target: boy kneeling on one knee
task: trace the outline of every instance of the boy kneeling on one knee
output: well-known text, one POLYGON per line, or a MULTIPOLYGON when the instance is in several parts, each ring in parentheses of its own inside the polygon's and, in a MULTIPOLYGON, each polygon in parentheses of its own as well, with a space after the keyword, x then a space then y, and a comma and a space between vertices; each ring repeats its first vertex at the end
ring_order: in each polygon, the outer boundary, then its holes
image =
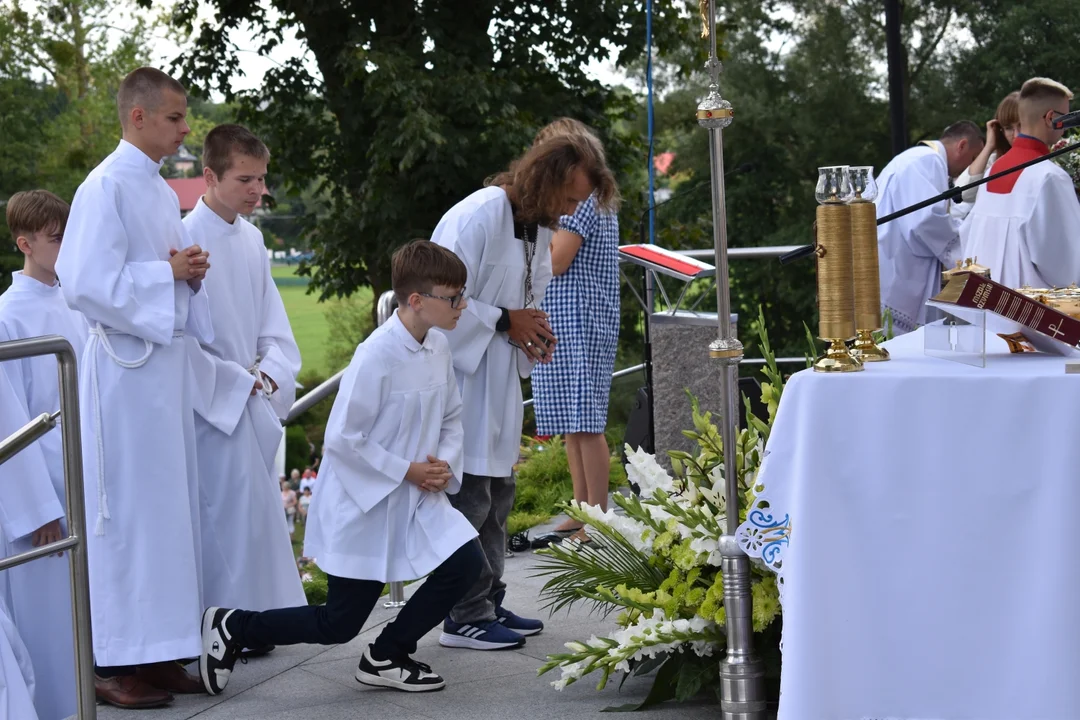
POLYGON ((466 267, 454 253, 429 241, 414 241, 399 249, 392 258, 392 285, 400 306, 395 315, 360 344, 346 370, 327 425, 318 492, 310 505, 304 550, 328 575, 327 604, 257 612, 211 607, 203 613, 200 673, 208 694, 223 692, 242 648, 304 643, 333 644, 348 642, 358 635, 387 583, 429 577, 362 655, 355 677, 361 683, 412 692, 440 690, 446 682, 428 666, 411 658, 419 640, 442 620, 479 577, 483 558, 474 528, 446 497, 460 489, 463 457, 461 403, 448 341, 440 331, 453 329, 467 303, 465 297, 466 267))

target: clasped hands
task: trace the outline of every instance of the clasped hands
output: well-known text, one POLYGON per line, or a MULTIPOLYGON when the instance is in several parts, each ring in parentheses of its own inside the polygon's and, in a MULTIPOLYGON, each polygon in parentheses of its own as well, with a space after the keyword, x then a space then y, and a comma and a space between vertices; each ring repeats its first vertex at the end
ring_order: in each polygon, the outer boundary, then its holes
POLYGON ((193 245, 183 250, 170 249, 170 260, 168 261, 172 268, 174 279, 187 281, 191 288, 197 292, 201 286, 201 282, 210 266, 208 260, 209 252, 203 250, 199 245, 193 245))
POLYGON ((555 345, 557 341, 549 322, 547 313, 540 310, 527 308, 509 311, 510 321, 510 327, 507 332, 510 338, 532 361, 546 364, 552 361, 555 345))
POLYGON ((425 490, 433 493, 442 491, 446 489, 452 476, 448 463, 429 454, 426 462, 411 462, 404 479, 425 490))
POLYGON ((264 383, 269 383, 271 390, 270 394, 278 390, 278 385, 269 375, 259 372, 254 381, 250 395, 253 396, 264 388, 264 383))

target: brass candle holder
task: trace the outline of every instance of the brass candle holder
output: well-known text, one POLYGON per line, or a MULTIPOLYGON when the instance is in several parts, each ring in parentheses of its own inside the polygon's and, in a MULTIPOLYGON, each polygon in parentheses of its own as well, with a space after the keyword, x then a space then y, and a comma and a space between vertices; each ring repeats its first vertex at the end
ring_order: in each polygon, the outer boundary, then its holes
POLYGON ((873 333, 881 329, 881 303, 878 247, 875 200, 877 189, 872 166, 853 166, 848 169, 849 180, 853 196, 849 204, 851 216, 851 233, 853 253, 853 279, 856 338, 851 353, 863 362, 877 362, 890 360, 888 351, 878 346, 874 340, 873 333))
POLYGON ((815 237, 817 264, 819 319, 819 337, 829 343, 828 350, 813 364, 816 372, 850 372, 863 370, 863 363, 851 354, 846 346, 846 341, 855 336, 854 296, 850 206, 846 204, 852 197, 846 166, 820 167, 815 196, 819 204, 816 214, 815 237))

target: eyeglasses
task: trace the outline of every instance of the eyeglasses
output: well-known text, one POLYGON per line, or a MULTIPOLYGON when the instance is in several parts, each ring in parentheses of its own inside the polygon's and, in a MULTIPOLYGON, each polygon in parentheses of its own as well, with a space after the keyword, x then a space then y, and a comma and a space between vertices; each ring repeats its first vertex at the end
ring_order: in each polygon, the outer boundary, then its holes
POLYGON ((452 309, 457 309, 466 297, 466 292, 464 286, 461 291, 456 295, 451 297, 436 295, 424 292, 417 292, 420 296, 447 301, 452 309))

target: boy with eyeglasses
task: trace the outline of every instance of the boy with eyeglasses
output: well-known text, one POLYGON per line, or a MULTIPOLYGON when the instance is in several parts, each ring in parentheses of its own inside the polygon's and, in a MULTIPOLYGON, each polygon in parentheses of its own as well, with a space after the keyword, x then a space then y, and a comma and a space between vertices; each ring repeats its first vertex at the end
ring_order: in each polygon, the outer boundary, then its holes
POLYGON ((411 658, 421 637, 443 620, 452 607, 478 579, 483 558, 472 525, 447 499, 461 488, 463 453, 462 407, 447 339, 440 331, 453 329, 465 307, 466 266, 451 252, 428 241, 415 241, 398 250, 392 258, 392 285, 400 306, 394 315, 360 344, 344 375, 327 426, 325 451, 319 474, 319 489, 309 508, 304 553, 328 574, 327 604, 257 612, 209 607, 203 617, 203 648, 199 666, 207 692, 218 695, 225 687, 241 648, 303 643, 336 644, 348 642, 358 635, 387 583, 429 577, 362 655, 355 677, 360 683, 411 692, 439 691, 446 683, 430 667, 411 658))

